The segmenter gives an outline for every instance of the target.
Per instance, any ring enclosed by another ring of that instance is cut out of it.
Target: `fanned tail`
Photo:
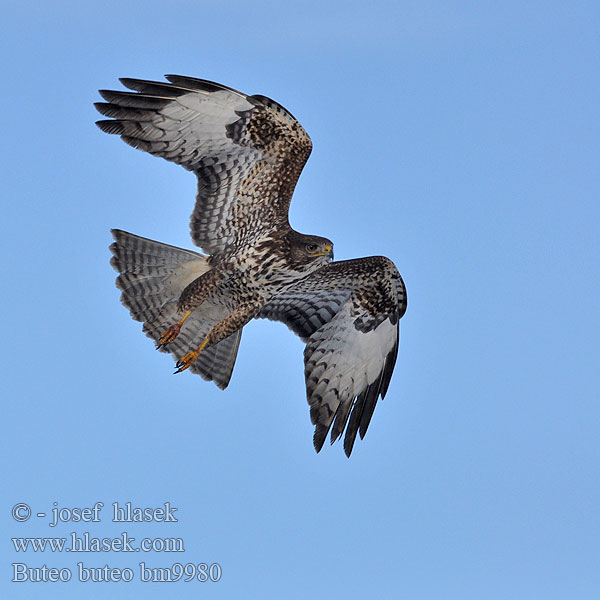
[[[196,278],[210,270],[208,259],[201,254],[158,242],[116,229],[112,231],[115,242],[109,247],[113,255],[110,263],[119,273],[115,284],[122,292],[121,301],[129,310],[134,319],[143,322],[143,331],[157,343],[166,329],[178,321],[177,303],[184,288]],[[215,383],[220,389],[225,389],[229,383],[235,362],[241,336],[241,330],[202,352],[190,370]],[[200,344],[212,326],[227,315],[225,308],[205,303],[187,319],[178,337],[160,351],[169,352],[177,360]]]

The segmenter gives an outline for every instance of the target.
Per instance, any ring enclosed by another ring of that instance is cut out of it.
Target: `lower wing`
[[[306,342],[304,356],[307,397],[312,422],[315,426],[314,443],[317,453],[321,449],[330,429],[332,443],[340,438],[345,429],[344,447],[347,457],[351,454],[357,434],[364,438],[379,397],[385,398],[397,357],[399,338],[399,321],[406,311],[406,290],[401,277],[393,263],[385,257],[371,257],[362,259],[334,262],[299,282],[294,288],[275,297],[265,305],[259,316],[283,322]]]

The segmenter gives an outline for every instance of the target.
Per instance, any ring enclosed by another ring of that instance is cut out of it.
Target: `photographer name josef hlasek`
[[[171,502],[164,502],[162,506],[154,508],[133,506],[132,502],[127,502],[121,506],[118,502],[112,502],[112,522],[132,523],[139,522],[179,522],[175,514],[179,510],[175,507],[171,506]],[[60,507],[55,503],[52,509],[52,520],[49,526],[54,527],[59,523],[74,522],[100,522],[102,510],[105,506],[103,502],[97,502],[91,507],[87,507],[83,508],[79,507]]]

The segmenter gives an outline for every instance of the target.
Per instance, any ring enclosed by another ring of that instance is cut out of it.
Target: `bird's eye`
[[[317,249],[317,245],[313,244],[307,244],[306,246],[306,250],[311,253],[317,252],[316,251]]]

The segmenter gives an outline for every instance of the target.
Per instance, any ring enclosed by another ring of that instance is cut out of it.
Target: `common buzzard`
[[[345,430],[344,449],[349,457],[358,432],[363,439],[379,397],[385,397],[397,356],[400,318],[404,315],[407,304],[405,285],[393,262],[383,256],[333,262],[333,243],[326,238],[298,233],[289,225],[288,210],[295,185],[312,148],[311,140],[297,120],[283,106],[261,95],[249,96],[222,85],[195,78],[167,75],[168,83],[125,78],[119,81],[134,92],[100,90],[105,101],[94,104],[99,112],[110,119],[96,122],[104,132],[119,135],[129,145],[179,164],[197,175],[198,190],[190,227],[192,240],[207,256],[113,229],[112,264],[119,273],[116,285],[122,290],[122,301],[160,350],[172,353],[176,360],[176,373],[188,369],[224,389],[229,384],[244,324],[256,317],[282,321],[306,343],[304,354],[307,397],[314,430],[314,447],[319,452],[330,429],[332,444]]]

